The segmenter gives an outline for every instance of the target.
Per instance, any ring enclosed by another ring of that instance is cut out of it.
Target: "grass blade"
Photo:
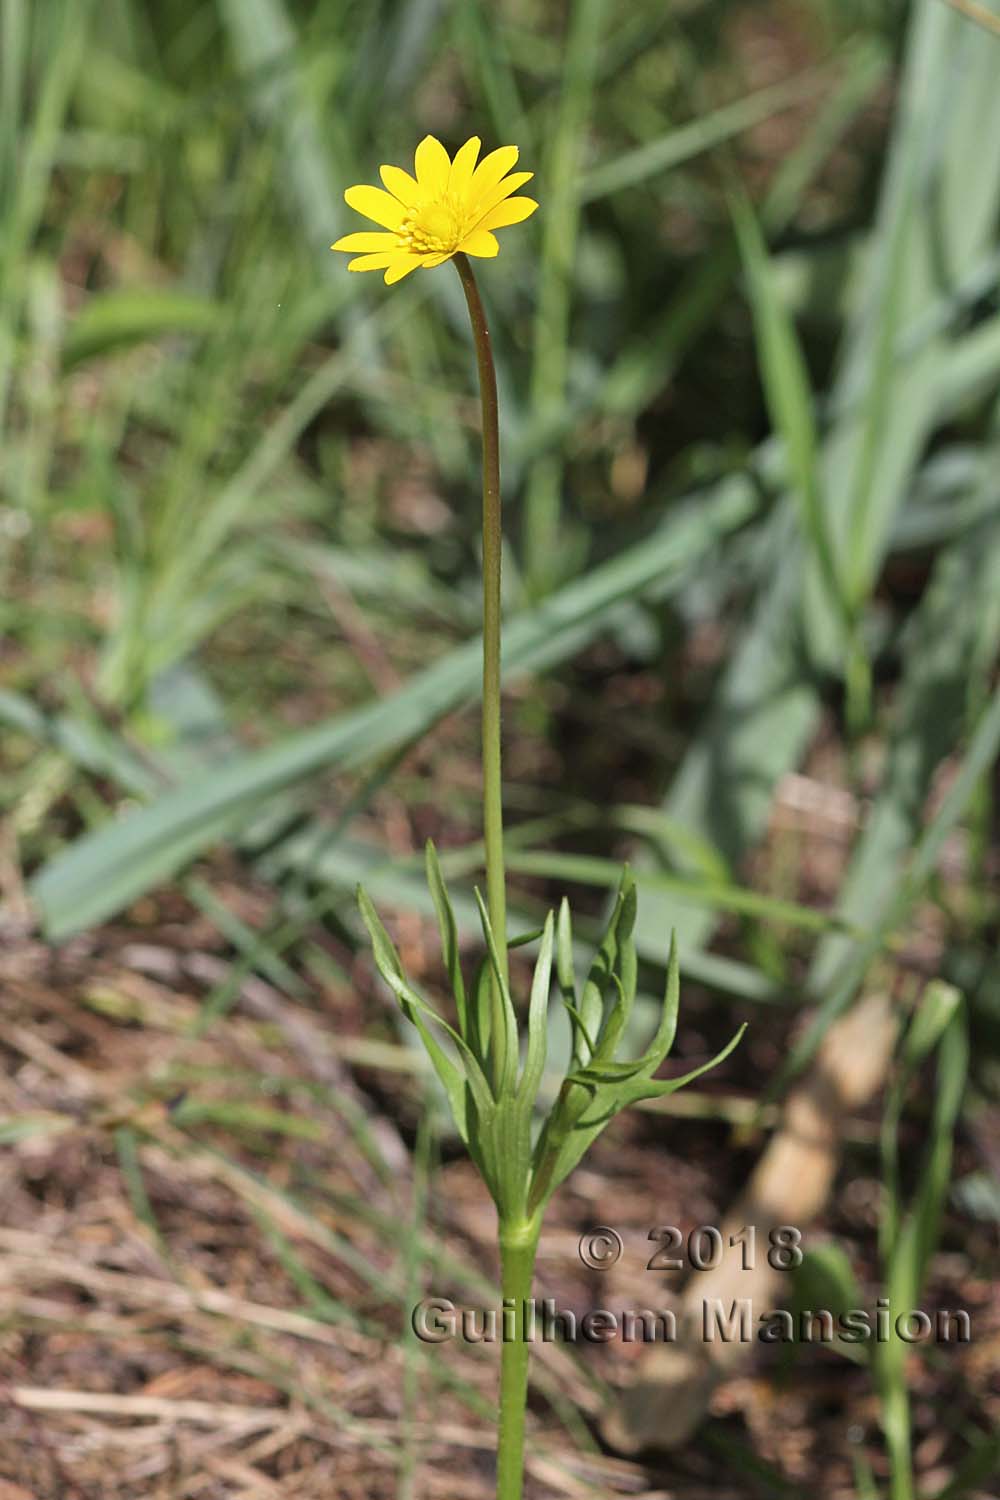
[[[50,937],[58,938],[109,915],[158,882],[168,878],[206,848],[248,826],[265,801],[324,768],[365,764],[418,737],[444,714],[476,700],[481,689],[481,646],[477,637],[408,681],[398,692],[264,750],[246,754],[171,791],[141,811],[83,838],[44,868],[31,886]],[[537,607],[511,620],[505,632],[505,675],[543,668],[564,659],[607,628],[618,610],[644,592],[662,599],[717,540],[746,521],[756,506],[748,485],[726,487],[711,504],[685,509],[659,532]]]

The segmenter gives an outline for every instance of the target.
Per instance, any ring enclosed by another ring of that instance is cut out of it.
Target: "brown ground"
[[[498,1350],[457,1343],[426,1347],[400,1338],[413,1302],[432,1293],[468,1307],[492,1302],[494,1212],[471,1169],[445,1142],[424,1221],[418,1093],[408,1052],[395,1043],[386,997],[373,991],[368,966],[320,932],[331,970],[296,974],[298,993],[241,970],[213,925],[174,894],[141,904],[122,921],[51,952],[33,934],[9,880],[0,1008],[0,1500],[308,1499],[491,1495],[491,1407]],[[834,1500],[853,1495],[852,1450],[885,1474],[870,1375],[828,1351],[807,1351],[792,1364],[778,1351],[761,1350],[750,1373],[723,1386],[696,1441],[664,1464],[627,1462],[601,1452],[594,1434],[609,1392],[624,1381],[640,1346],[538,1346],[529,1496],[617,1494],[690,1500],[809,1494]],[[741,1188],[761,1141],[734,1123],[787,1036],[787,1021],[770,1012],[755,1017],[754,1040],[678,1112],[705,1109],[706,1119],[635,1113],[615,1123],[554,1202],[541,1245],[536,1293],[575,1310],[669,1305],[669,1280],[645,1270],[651,1226],[715,1224]],[[971,1345],[912,1357],[916,1461],[925,1495],[944,1487],[968,1438],[1000,1416],[1000,1304],[975,1269],[996,1254],[985,1227],[954,1219],[946,1226],[926,1306],[967,1306],[975,1329]],[[842,1243],[872,1301],[878,1293],[874,1235],[879,1197],[875,1110],[843,1124],[847,1152],[833,1203],[813,1234]],[[806,860],[821,893],[842,867],[809,795],[819,784],[794,777],[782,791],[772,837],[815,830]],[[264,920],[270,898],[219,864],[204,877],[250,927]],[[626,1251],[611,1272],[587,1270],[576,1251],[581,1233],[601,1223],[619,1229]],[[677,1050],[696,1057],[714,1008],[692,993]],[[227,1015],[198,1030],[207,998]],[[974,1142],[959,1140],[959,1158],[980,1166]],[[834,798],[827,810],[834,824],[852,811]]]

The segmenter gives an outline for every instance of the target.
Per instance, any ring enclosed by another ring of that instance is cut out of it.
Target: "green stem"
[[[507,1227],[501,1222],[500,1241],[503,1308],[513,1307],[513,1317],[501,1319],[504,1336],[502,1343],[497,1471],[497,1500],[521,1500],[523,1479],[525,1414],[527,1401],[528,1369],[531,1345],[525,1337],[531,1318],[527,1308],[531,1298],[534,1268],[541,1221],[537,1218],[525,1224]],[[509,1331],[515,1336],[510,1339],[505,1336]]]
[[[508,977],[501,779],[501,710],[500,687],[501,645],[501,565],[502,543],[497,383],[488,327],[478,288],[468,258],[461,252],[454,257],[467,302],[476,349],[482,411],[483,497],[482,521],[483,635],[482,748],[483,774],[483,815],[488,911],[505,983]],[[494,1084],[503,1073],[506,1030],[502,1018],[502,997],[494,976],[491,980]]]
[[[914,1500],[915,1492],[912,1462],[912,1440],[909,1398],[905,1382],[905,1373],[900,1362],[892,1361],[897,1366],[892,1375],[890,1387],[883,1392],[883,1425],[890,1462],[890,1500]]]

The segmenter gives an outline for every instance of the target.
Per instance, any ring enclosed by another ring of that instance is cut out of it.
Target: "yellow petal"
[[[419,267],[421,263],[420,257],[407,253],[401,253],[393,258],[385,273],[384,280],[387,285],[395,283]]]
[[[401,168],[391,165],[381,165],[380,174],[385,186],[391,194],[408,208],[419,202],[422,195],[419,185],[412,176]]]
[[[497,255],[499,250],[499,244],[493,234],[478,227],[467,235],[460,245],[459,249],[468,254],[479,257],[491,258]]]
[[[418,183],[423,193],[435,196],[446,191],[451,167],[451,163],[445,148],[435,137],[428,135],[419,144],[415,153],[415,170]]]
[[[509,174],[497,185],[485,193],[480,194],[473,199],[474,210],[477,220],[484,216],[517,189],[525,185],[535,175],[531,172],[519,172]]]
[[[514,166],[518,159],[519,153],[517,146],[508,146],[496,149],[481,161],[473,174],[472,185],[473,192],[478,196],[486,193],[495,187],[503,176]]]
[[[449,192],[455,200],[461,201],[468,193],[481,144],[480,137],[471,137],[457,152],[451,165],[449,181]]]
[[[477,226],[477,231],[490,231],[523,221],[537,209],[538,205],[536,201],[527,196],[514,196],[505,200],[492,210]]]
[[[421,265],[425,268],[432,268],[441,264],[450,258],[454,252],[445,252],[447,253],[428,254],[421,257]]]
[[[392,263],[395,254],[382,252],[362,255],[349,261],[347,270],[357,272],[364,271],[383,270]]]
[[[495,203],[500,201],[501,197],[506,196],[524,185],[534,177],[534,172],[523,170],[506,174],[497,185],[485,193],[480,194],[480,199],[488,199]]]
[[[332,249],[350,252],[384,252],[392,250],[398,246],[397,236],[393,233],[370,231],[360,231],[343,236],[331,246]]]
[[[389,229],[398,229],[402,223],[405,216],[403,205],[395,198],[381,189],[368,185],[358,185],[347,188],[344,195],[347,203],[358,212]]]

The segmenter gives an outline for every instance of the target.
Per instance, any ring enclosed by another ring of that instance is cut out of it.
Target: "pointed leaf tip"
[[[556,927],[556,958],[558,982],[564,998],[570,997],[575,1004],[576,992],[576,982],[573,958],[571,913],[567,899],[564,895],[560,904]]]

